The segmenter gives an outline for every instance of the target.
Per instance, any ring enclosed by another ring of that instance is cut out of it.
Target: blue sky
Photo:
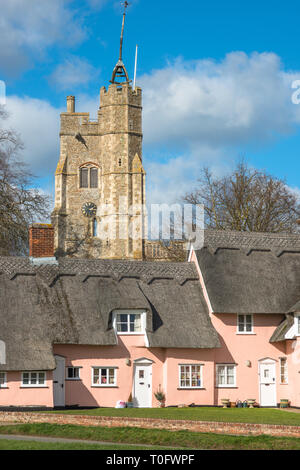
[[[144,163],[147,173],[147,196],[151,202],[174,202],[194,185],[201,167],[208,164],[217,175],[231,170],[236,159],[243,155],[250,164],[286,179],[289,186],[298,191],[300,186],[300,106],[292,103],[292,82],[300,78],[299,5],[294,1],[247,1],[225,0],[184,2],[177,0],[132,0],[126,19],[124,47],[124,62],[132,79],[133,74],[135,45],[139,44],[138,83],[143,88],[144,106]],[[78,111],[90,111],[94,116],[99,103],[99,90],[102,85],[108,85],[118,54],[122,7],[115,0],[0,0],[1,11],[0,26],[2,42],[0,53],[0,79],[5,81],[7,89],[7,107],[10,112],[9,125],[19,131],[25,143],[24,158],[38,177],[37,184],[45,191],[53,193],[54,175],[59,149],[59,114],[65,107],[65,99],[68,94],[76,94]]]

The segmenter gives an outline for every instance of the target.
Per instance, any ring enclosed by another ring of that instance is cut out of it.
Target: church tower
[[[145,174],[142,163],[142,90],[138,87],[133,88],[122,60],[122,49],[125,15],[124,11],[120,47],[120,57],[113,71],[109,88],[102,87],[100,91],[100,105],[97,121],[90,120],[89,113],[79,113],[75,111],[75,96],[67,96],[67,111],[61,114],[60,141],[60,156],[55,175],[55,207],[51,217],[55,232],[55,249],[58,256],[69,256],[87,258],[128,259],[143,259],[145,239]]]

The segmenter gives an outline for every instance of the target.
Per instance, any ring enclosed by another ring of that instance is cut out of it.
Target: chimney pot
[[[43,258],[54,257],[54,227],[50,224],[33,224],[29,229],[29,256],[33,258]]]
[[[75,96],[69,95],[71,96],[67,96],[67,112],[70,113],[75,113]]]

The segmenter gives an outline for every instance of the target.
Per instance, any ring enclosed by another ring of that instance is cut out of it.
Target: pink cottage
[[[205,231],[203,247],[195,252],[192,247],[187,262],[147,261],[146,241],[123,238],[117,243],[110,233],[103,237],[109,217],[122,217],[126,231],[133,218],[138,226],[138,234],[146,233],[141,211],[130,213],[129,204],[145,204],[145,175],[142,164],[141,88],[131,87],[121,56],[115,68],[108,90],[102,88],[98,122],[90,121],[88,113],[76,113],[74,96],[68,97],[67,112],[61,115],[61,153],[56,172],[55,209],[53,215],[53,226],[34,226],[30,233],[30,257],[0,257],[0,407],[114,407],[118,401],[128,402],[131,397],[135,407],[154,407],[159,405],[154,395],[159,389],[165,393],[165,406],[188,405],[220,405],[222,399],[227,398],[234,402],[255,399],[260,406],[274,407],[283,399],[288,399],[292,406],[300,407],[300,236]],[[107,214],[100,208],[104,201],[110,209]],[[116,207],[118,196],[122,196],[123,207]],[[71,242],[76,242],[80,253],[73,250]],[[115,80],[124,77],[122,85]]]
[[[166,394],[166,407],[182,404],[220,405],[223,397],[232,401],[254,399],[261,406],[275,407],[283,399],[288,399],[293,407],[300,407],[299,300],[300,262],[300,237],[295,235],[251,234],[231,232],[205,231],[204,247],[198,251],[191,250],[188,262],[161,262],[89,259],[59,259],[1,257],[0,262],[0,293],[1,297],[0,336],[0,406],[78,407],[114,407],[119,400],[127,402],[131,393],[136,407],[158,407],[154,392],[160,389]]]

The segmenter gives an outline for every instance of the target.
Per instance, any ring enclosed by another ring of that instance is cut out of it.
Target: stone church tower
[[[100,91],[100,105],[97,122],[90,120],[89,113],[79,113],[75,111],[75,96],[67,96],[67,112],[61,113],[60,142],[60,156],[55,175],[55,206],[51,219],[55,230],[55,249],[58,256],[64,255],[78,257],[121,259],[143,259],[145,255],[144,251],[145,239],[145,174],[142,164],[142,88],[131,86],[126,69],[122,61],[122,48],[125,14],[124,12],[122,29],[119,60],[113,71],[111,82],[108,88],[102,87]]]

